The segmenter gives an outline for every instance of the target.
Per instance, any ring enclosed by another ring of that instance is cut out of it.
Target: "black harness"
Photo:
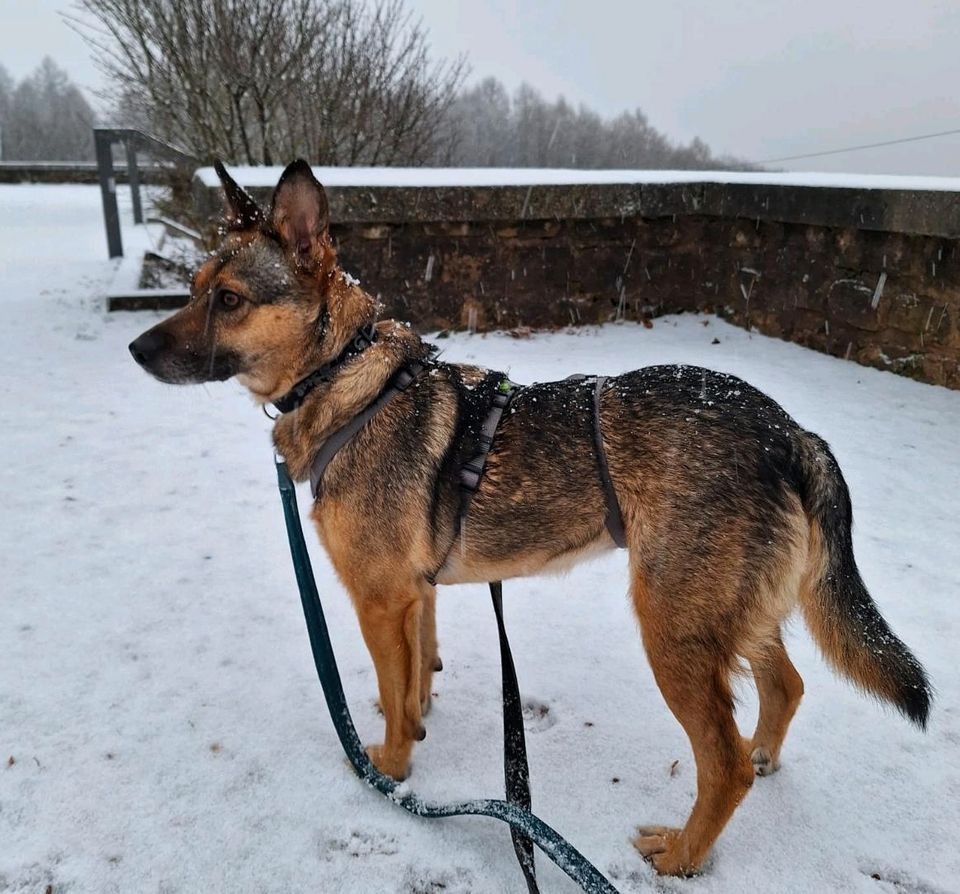
[[[614,891],[598,871],[575,851],[560,858],[545,843],[545,836],[532,821],[539,822],[533,814],[520,692],[503,618],[501,580],[489,583],[498,629],[501,657],[503,698],[505,781],[507,804],[521,809],[527,820],[510,821],[513,846],[530,894],[539,894],[534,859],[534,842],[588,891]],[[495,392],[477,438],[477,450],[459,469],[461,499],[452,539],[436,572],[424,576],[433,585],[461,531],[472,499],[479,487],[501,418],[521,387],[504,377]],[[427,360],[410,362],[395,372],[376,398],[352,419],[328,436],[320,447],[310,466],[311,491],[316,500],[324,472],[337,453],[385,406],[402,393],[432,364],[432,354]],[[295,512],[293,487],[281,462],[281,491],[285,496],[285,514],[317,665],[326,692],[331,671],[324,665],[333,664],[332,653],[320,660],[318,637],[326,638],[326,631]],[[624,522],[610,475],[601,429],[600,402],[606,377],[571,376],[568,381],[595,382],[593,393],[592,435],[598,470],[607,506],[605,527],[618,548],[625,548]],[[319,384],[330,381],[342,365],[376,342],[377,333],[372,324],[360,330],[339,356],[298,382],[287,394],[272,403],[281,414],[296,410]],[[357,766],[355,743],[346,740],[356,732],[340,730],[336,715],[346,710],[341,690],[336,708],[328,691],[327,699],[345,749],[359,772],[372,784],[388,793],[374,778],[374,768]],[[423,816],[446,815],[411,807],[399,801],[401,805]],[[312,597],[306,595],[304,574],[308,576]],[[294,526],[299,536],[301,553],[298,557]]]
[[[432,355],[427,360],[410,362],[397,370],[376,398],[348,422],[329,435],[321,445],[310,466],[311,492],[316,499],[324,471],[339,451],[383,408],[412,384],[432,363]],[[478,448],[474,455],[462,464],[459,473],[462,498],[455,526],[453,543],[459,535],[471,501],[480,484],[499,424],[504,413],[521,387],[504,376],[495,392],[478,437]],[[567,382],[594,382],[592,437],[598,470],[607,508],[604,526],[618,548],[625,548],[626,542],[622,514],[611,478],[603,440],[600,407],[606,377],[579,374],[568,377]],[[375,343],[377,336],[375,325],[371,324],[360,329],[339,355],[302,379],[288,393],[272,402],[281,415],[296,410],[316,387],[332,380],[340,367]],[[452,542],[437,571],[427,578],[435,584],[435,575],[445,564]]]

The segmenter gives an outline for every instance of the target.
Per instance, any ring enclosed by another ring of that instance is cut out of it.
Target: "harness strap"
[[[415,361],[397,371],[374,401],[342,427],[336,430],[325,440],[311,463],[310,472],[311,494],[316,498],[325,469],[340,450],[384,407],[398,395],[407,389],[426,368],[426,363]]]
[[[617,546],[622,549],[626,547],[626,541],[624,525],[621,511],[614,487],[610,477],[606,453],[603,443],[600,409],[600,402],[602,390],[606,380],[605,376],[597,376],[594,392],[593,407],[593,436],[598,467],[606,501],[607,509],[605,524],[608,531]]]
[[[505,787],[507,802],[529,812],[532,806],[521,697],[515,668],[503,618],[502,593],[502,580],[488,583],[497,623],[500,649],[502,684]],[[478,451],[460,468],[461,503],[456,521],[456,527],[448,554],[461,531],[463,521],[482,478],[496,432],[503,415],[520,387],[505,377],[499,385],[478,437]],[[536,876],[534,842],[526,830],[511,826],[511,836],[515,853],[526,883],[528,894],[540,894]],[[435,575],[430,575],[427,580],[435,584]],[[440,568],[445,564],[447,556],[443,557]]]
[[[434,571],[425,575],[427,582],[435,586],[437,576],[443,568],[462,530],[463,523],[472,500],[479,486],[494,439],[498,427],[503,415],[520,387],[506,378],[503,378],[493,398],[490,410],[485,418],[478,436],[478,448],[476,454],[463,464],[459,473],[461,488],[460,506],[455,520],[453,534],[441,561]]]
[[[502,594],[502,581],[494,581],[489,584],[498,629],[501,663],[504,741],[504,772],[507,801],[528,812],[532,809],[532,804],[521,700],[516,672],[503,617]],[[528,894],[539,894],[536,876],[533,841],[527,833],[515,827],[511,827],[511,835],[516,856],[527,885]]]
[[[478,440],[478,452],[462,466],[460,472],[460,481],[463,493],[458,522],[458,528],[466,514],[471,500],[479,485],[496,432],[502,417],[519,387],[508,379],[503,378],[495,394],[489,411],[482,425]]]

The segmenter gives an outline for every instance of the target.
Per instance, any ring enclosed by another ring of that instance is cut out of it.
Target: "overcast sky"
[[[494,74],[512,88],[526,80],[551,98],[561,94],[607,115],[639,106],[653,124],[674,140],[704,139],[714,151],[759,160],[960,128],[960,0],[658,0],[562,0],[533,4],[507,0],[407,0],[411,8],[425,20],[435,55],[468,55],[474,80]],[[56,12],[69,7],[69,0],[0,0],[0,62],[18,79],[31,70],[45,53],[52,55],[83,87],[96,88],[101,80],[82,41],[61,21]],[[960,175],[960,134],[936,140],[778,165],[787,169]]]

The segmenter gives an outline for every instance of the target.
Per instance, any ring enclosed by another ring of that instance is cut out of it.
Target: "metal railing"
[[[126,153],[127,171],[132,200],[134,223],[143,223],[143,213],[137,153],[142,152],[158,159],[168,160],[183,165],[199,166],[200,161],[193,156],[139,130],[126,128],[93,128],[98,178],[101,191],[109,258],[122,257],[123,251],[119,213],[116,194],[117,181],[113,157],[113,145],[123,143]]]

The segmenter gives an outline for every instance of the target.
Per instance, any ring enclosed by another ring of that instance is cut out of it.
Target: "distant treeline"
[[[451,146],[450,163],[460,166],[545,167],[671,169],[747,169],[748,165],[735,159],[713,156],[708,146],[697,138],[688,145],[676,145],[651,125],[639,108],[607,120],[585,106],[574,108],[562,97],[551,103],[532,87],[523,84],[512,96],[498,80],[489,77],[476,86],[461,91],[450,105],[447,116],[454,139]]]
[[[93,110],[81,91],[52,59],[46,57],[31,75],[16,83],[4,67],[0,64],[0,159],[27,161],[64,161],[89,160],[94,157],[92,130],[95,119]]]
[[[746,168],[736,159],[714,157],[706,143],[675,144],[650,124],[639,108],[610,119],[560,98],[552,102],[525,84],[511,94],[495,77],[466,88],[466,59],[434,59],[426,32],[401,0],[176,0],[75,0],[70,23],[85,36],[110,84],[112,121],[149,131],[208,162],[216,157],[239,164],[280,164],[298,156],[322,165],[565,167],[596,168]],[[63,71],[47,58],[33,75],[16,85],[0,66],[0,137],[3,159],[67,160],[91,158],[93,110]]]

